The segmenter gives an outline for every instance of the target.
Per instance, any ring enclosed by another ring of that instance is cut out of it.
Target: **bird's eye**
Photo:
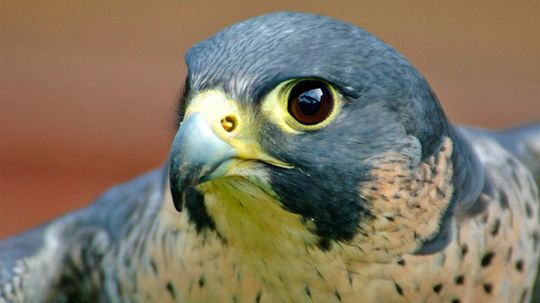
[[[290,92],[288,98],[288,111],[297,121],[305,125],[315,125],[325,120],[332,112],[334,105],[334,98],[327,84],[323,82],[315,80],[306,80],[295,83]]]

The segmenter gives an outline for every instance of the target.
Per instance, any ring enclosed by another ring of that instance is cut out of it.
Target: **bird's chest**
[[[531,262],[519,251],[508,252],[510,247],[519,247],[519,243],[511,239],[504,239],[512,243],[498,241],[497,237],[506,237],[510,233],[502,224],[496,234],[493,229],[498,219],[506,223],[512,219],[504,217],[480,218],[456,229],[454,239],[446,249],[438,253],[424,256],[406,255],[386,263],[372,263],[350,262],[338,254],[318,251],[297,250],[298,254],[248,254],[238,251],[217,237],[201,238],[195,235],[168,234],[163,236],[163,241],[139,267],[143,273],[137,276],[136,288],[123,292],[136,296],[139,302],[446,302],[475,302],[482,299],[492,302],[497,299],[510,302],[521,295],[521,285],[527,284],[523,262]]]
[[[441,290],[432,290],[436,285],[447,282],[437,280],[444,271],[448,277],[453,276],[455,263],[441,255],[421,258],[413,256],[385,264],[365,263],[349,263],[334,251],[324,252],[319,250],[309,251],[304,248],[295,254],[255,253],[251,255],[231,247],[218,238],[209,237],[203,240],[198,236],[169,235],[165,235],[163,239],[178,237],[173,241],[165,241],[145,259],[143,263],[138,265],[140,273],[135,279],[137,287],[127,288],[122,292],[136,297],[141,302],[388,302],[427,302],[434,298],[440,298]]]
[[[435,302],[450,295],[453,286],[460,283],[454,281],[459,272],[457,263],[442,255],[426,257],[421,260],[416,257],[402,259],[386,264],[347,264],[341,258],[331,255],[317,259],[294,260],[285,256],[279,259],[251,259],[250,255],[243,258],[234,257],[235,252],[230,251],[226,253],[211,244],[204,248],[199,247],[190,251],[184,251],[186,258],[176,263],[155,259],[157,270],[139,278],[139,298],[147,302],[330,302]]]
[[[384,263],[362,262],[343,254],[338,245],[326,251],[301,243],[310,243],[311,239],[293,224],[283,229],[285,222],[275,225],[252,224],[243,217],[233,221],[239,224],[228,225],[228,239],[221,238],[214,232],[203,234],[196,232],[185,216],[173,217],[170,221],[176,224],[176,230],[165,224],[150,240],[145,255],[140,260],[135,277],[126,272],[119,288],[123,294],[140,302],[451,302],[455,303],[476,302],[516,302],[529,297],[538,257],[538,200],[536,191],[521,193],[501,188],[483,213],[474,217],[454,218],[451,243],[442,251],[428,255],[404,254]],[[510,181],[501,179],[508,174],[492,175],[494,186]],[[227,226],[220,218],[216,212],[217,226]],[[224,218],[231,218],[232,214],[223,214]],[[273,238],[264,236],[272,233]],[[519,180],[525,184],[528,180]]]

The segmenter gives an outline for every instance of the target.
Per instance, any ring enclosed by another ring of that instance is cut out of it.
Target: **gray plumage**
[[[213,143],[207,155],[189,154],[197,140],[187,130],[206,130],[192,120],[182,125],[171,149],[170,161],[163,167],[108,191],[93,204],[29,232],[0,242],[0,302],[226,302],[252,302],[299,301],[330,302],[371,301],[390,302],[435,301],[467,302],[481,300],[501,301],[540,300],[531,293],[539,256],[538,188],[532,177],[540,179],[540,125],[499,132],[452,126],[447,120],[432,89],[416,69],[396,51],[362,29],[334,19],[309,14],[275,13],[243,21],[194,46],[187,54],[188,77],[178,116],[181,121],[198,96],[210,90],[223,92],[247,117],[246,124],[260,149],[293,168],[278,167],[256,158],[246,171],[253,173],[224,190],[226,195],[240,187],[254,190],[246,196],[234,196],[228,201],[215,201],[221,192],[203,192],[197,185],[205,175],[204,163],[187,160],[212,157]],[[344,102],[336,118],[323,128],[290,135],[263,113],[262,106],[266,96],[284,80],[318,79],[333,86]],[[225,203],[239,203],[242,214],[229,222],[221,217],[236,206]],[[249,234],[258,231],[257,219],[263,222],[261,234]],[[254,196],[261,205],[250,205]]]

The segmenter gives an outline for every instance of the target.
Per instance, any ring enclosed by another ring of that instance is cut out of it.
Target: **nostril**
[[[237,126],[238,122],[235,116],[229,115],[228,115],[221,119],[221,124],[224,130],[228,132],[231,132],[235,130]]]

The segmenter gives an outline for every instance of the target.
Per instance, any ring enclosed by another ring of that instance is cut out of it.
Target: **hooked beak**
[[[215,136],[209,125],[204,120],[200,114],[194,114],[184,121],[181,126],[174,139],[170,157],[170,185],[174,203],[177,210],[181,212],[183,197],[179,196],[188,185],[194,185],[200,183],[201,179],[206,177],[223,162],[235,156],[234,149],[228,144]]]
[[[223,94],[215,93],[207,93],[193,100],[186,113],[186,118],[182,123],[173,141],[169,164],[169,176],[172,196],[176,210],[181,211],[185,200],[185,195],[188,187],[197,185],[218,178],[226,176],[232,167],[243,160],[252,160],[264,162],[271,165],[283,168],[292,168],[293,166],[277,159],[262,151],[258,144],[254,143],[246,134],[245,125],[240,118],[239,112]]]

